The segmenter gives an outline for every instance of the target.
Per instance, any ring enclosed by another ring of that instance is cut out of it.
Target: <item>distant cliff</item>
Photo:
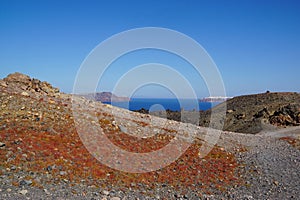
[[[83,96],[89,99],[90,99],[102,102],[113,102],[128,101],[131,99],[127,97],[121,97],[117,96],[114,94],[110,92],[98,92],[96,93],[92,93],[81,95]]]

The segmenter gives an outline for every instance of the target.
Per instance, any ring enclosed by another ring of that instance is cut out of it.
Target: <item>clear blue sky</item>
[[[189,0],[185,1],[175,0],[170,1],[162,0],[137,0],[115,1],[109,0],[89,1],[55,0],[29,1],[0,0],[0,77],[4,78],[8,74],[18,71],[51,83],[65,92],[72,92],[73,84],[77,71],[85,58],[94,47],[104,40],[117,33],[130,29],[144,27],[162,27],[172,29],[183,33],[194,39],[204,47],[213,59],[218,67],[223,78],[228,96],[271,91],[291,91],[300,92],[300,1],[283,0],[279,1],[275,0],[248,0],[226,0],[213,1]],[[99,85],[100,90],[110,90],[114,77],[110,73],[104,85]],[[146,88],[138,94],[142,96],[153,95],[164,96],[162,92],[154,91]],[[198,84],[197,80],[193,81],[192,72],[184,70],[188,79],[192,81],[194,86]],[[197,89],[197,95],[206,96],[208,92],[204,89]],[[142,53],[143,61],[153,61]],[[203,81],[199,80],[199,88],[203,87]],[[150,52],[149,56],[158,52]]]

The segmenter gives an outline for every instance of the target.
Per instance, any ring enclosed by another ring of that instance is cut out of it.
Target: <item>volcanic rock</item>
[[[248,95],[236,97],[220,104],[213,108],[212,108],[216,115],[220,115],[224,112],[224,108],[228,109],[227,110],[224,125],[222,129],[228,131],[240,132],[245,133],[258,133],[264,129],[264,124],[274,125],[278,127],[285,126],[296,126],[300,125],[299,117],[300,115],[300,93],[294,93],[283,92],[273,93],[269,92],[260,94]],[[200,122],[200,126],[209,126],[212,109],[204,112],[201,112]],[[217,128],[222,126],[220,121],[220,124],[212,125],[210,126]]]
[[[54,87],[50,84],[46,82],[43,82],[37,79],[32,78],[32,79],[28,76],[21,73],[16,72],[7,76],[7,77],[2,80],[0,78],[0,86],[9,88],[8,89],[8,90],[13,91],[17,93],[21,93],[24,96],[28,96],[32,93],[36,95],[44,95],[55,96],[59,95],[59,89]]]

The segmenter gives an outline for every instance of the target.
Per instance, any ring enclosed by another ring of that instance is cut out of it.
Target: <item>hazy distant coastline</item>
[[[97,101],[104,102],[117,102],[126,101],[130,101],[130,98],[126,97],[121,97],[114,94],[110,92],[95,92],[97,93],[92,93],[82,94],[79,96],[84,96],[85,98]]]

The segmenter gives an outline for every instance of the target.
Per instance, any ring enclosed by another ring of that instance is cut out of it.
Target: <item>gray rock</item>
[[[62,176],[66,175],[68,173],[65,171],[61,171],[58,173]]]
[[[16,170],[16,166],[14,165],[13,164],[10,168],[10,170]]]
[[[46,189],[43,189],[44,192],[48,195],[52,194]]]
[[[19,191],[19,194],[26,195],[28,192],[28,190],[23,190]]]
[[[32,181],[30,180],[24,180],[20,181],[19,185],[22,186],[28,186],[32,184]]]
[[[108,194],[109,196],[109,191],[105,190],[104,191],[103,189],[102,194],[107,196]]]

